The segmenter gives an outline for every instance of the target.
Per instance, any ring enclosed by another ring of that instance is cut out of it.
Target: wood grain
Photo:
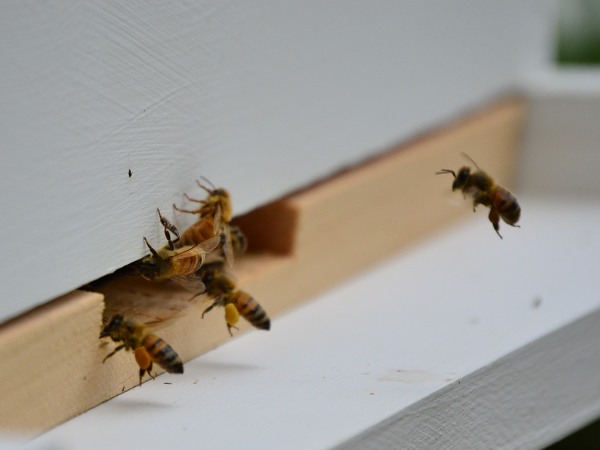
[[[503,184],[511,185],[525,108],[520,99],[509,99],[498,103],[460,122],[402,146],[390,153],[316,184],[235,220],[246,231],[253,246],[248,254],[236,259],[235,274],[240,286],[258,300],[271,316],[275,316],[305,300],[459,219],[472,215],[470,205],[456,207],[448,202],[452,179],[448,176],[434,176],[440,168],[456,169],[465,162],[459,152],[466,152]],[[1,376],[11,375],[1,387],[12,393],[10,398],[1,397],[0,410],[5,404],[21,412],[0,421],[0,428],[37,432],[71,417],[138,384],[137,368],[132,353],[122,352],[102,365],[101,360],[115,345],[99,345],[101,295],[73,293],[76,298],[94,299],[96,307],[88,314],[73,308],[63,313],[65,325],[36,330],[35,338],[26,339],[35,325],[22,326],[16,323],[11,326],[13,339],[0,339],[0,348],[25,354],[44,336],[43,342],[61,357],[51,361],[52,371],[37,370],[34,379],[41,386],[53,385],[52,395],[41,409],[20,400],[28,383],[20,390],[13,387],[24,379],[21,375],[31,367],[16,359],[5,360]],[[201,319],[206,305],[204,296],[196,297],[171,282],[152,283],[137,277],[109,276],[94,285],[106,297],[105,320],[118,313],[141,320],[175,348],[185,362],[229,339],[222,309],[214,310]],[[54,377],[78,377],[86,381],[77,383],[54,383]],[[36,409],[35,419],[20,420],[32,409]],[[239,334],[252,328],[242,320]],[[71,335],[69,330],[79,330],[86,338]],[[49,312],[63,304],[57,300],[57,306],[48,305]],[[47,358],[52,352],[43,346]],[[74,399],[65,403],[62,397]],[[36,358],[29,362],[36,367]],[[490,235],[495,233],[489,224]]]
[[[21,433],[39,433],[104,401],[107,391],[112,383],[107,367],[102,367],[99,349],[98,331],[100,326],[104,307],[103,296],[97,293],[77,291],[59,298],[3,325],[0,330],[0,429]]]

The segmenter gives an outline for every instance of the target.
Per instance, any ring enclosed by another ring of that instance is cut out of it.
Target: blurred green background
[[[559,64],[600,64],[600,0],[558,0],[558,27],[556,53],[556,59]]]

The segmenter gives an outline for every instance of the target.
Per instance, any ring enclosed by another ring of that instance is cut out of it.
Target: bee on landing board
[[[139,373],[139,385],[141,386],[143,376],[146,372],[152,379],[156,378],[151,373],[153,362],[157,364],[169,373],[175,373],[179,374],[183,373],[183,364],[177,353],[165,342],[160,338],[152,334],[147,332],[146,327],[140,322],[130,319],[126,319],[121,315],[115,315],[103,329],[100,334],[100,338],[109,337],[116,343],[123,342],[103,359],[103,363],[117,352],[123,349],[134,351],[136,361],[140,368]]]
[[[225,310],[225,317],[229,333],[232,335],[231,328],[236,328],[240,315],[242,316],[255,327],[259,329],[266,330],[270,330],[270,320],[267,314],[260,304],[248,294],[238,289],[236,284],[232,277],[226,274],[224,270],[224,261],[221,259],[213,262],[208,263],[199,270],[198,274],[206,286],[206,293],[209,297],[214,299],[213,303],[203,312],[202,316],[217,306],[222,306]]]
[[[246,247],[246,239],[239,228],[235,227],[231,227],[229,223],[232,218],[232,207],[229,192],[222,188],[216,188],[210,189],[203,185],[197,180],[197,184],[208,193],[207,197],[203,200],[193,199],[184,194],[189,201],[200,203],[200,208],[193,210],[187,210],[178,208],[175,204],[173,206],[177,211],[200,215],[200,219],[185,232],[181,239],[182,244],[186,244],[190,245],[196,243],[201,239],[206,239],[213,236],[220,236],[222,241],[222,249],[228,264],[232,268],[234,260],[234,254],[239,254],[244,252]]]
[[[157,250],[150,245],[145,237],[143,239],[151,254],[132,264],[128,267],[150,281],[171,279],[190,291],[197,293],[203,293],[205,288],[204,284],[196,274],[196,272],[204,262],[206,255],[215,249],[219,244],[220,240],[218,236],[208,239],[194,245],[184,245],[176,248],[174,244],[179,241],[179,233],[176,227],[158,212],[160,221],[164,228],[168,243]],[[171,240],[169,231],[177,236],[176,240]]]
[[[489,219],[498,235],[502,238],[499,232],[499,219],[502,218],[505,223],[514,227],[520,227],[517,223],[520,217],[521,209],[514,195],[507,189],[496,184],[492,178],[486,172],[482,171],[472,159],[468,155],[462,153],[476,166],[477,170],[471,173],[471,168],[467,166],[462,167],[457,174],[453,171],[448,169],[443,169],[435,174],[445,174],[449,173],[453,175],[455,179],[452,185],[452,191],[460,189],[466,197],[468,195],[473,198],[473,211],[479,203],[490,208]]]

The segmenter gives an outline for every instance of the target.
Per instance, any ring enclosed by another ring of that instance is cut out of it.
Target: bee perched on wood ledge
[[[140,368],[139,375],[139,385],[141,386],[143,376],[146,372],[150,377],[155,379],[151,372],[154,361],[166,371],[170,373],[183,373],[183,363],[175,350],[160,338],[146,331],[146,327],[140,322],[130,319],[126,319],[121,315],[115,315],[100,333],[100,338],[109,337],[116,343],[123,342],[118,346],[109,354],[104,358],[103,363],[121,349],[132,350],[134,353],[136,361]]]
[[[192,225],[181,237],[181,245],[193,245],[210,238],[214,236],[219,236],[221,240],[223,253],[229,266],[233,268],[234,256],[243,253],[246,249],[247,245],[246,238],[238,227],[230,226],[230,222],[232,218],[232,206],[229,192],[222,188],[214,188],[210,189],[197,181],[198,186],[206,191],[208,195],[204,200],[199,200],[193,199],[184,194],[189,201],[195,202],[200,204],[200,208],[193,210],[187,210],[178,208],[175,204],[173,206],[177,211],[200,215],[199,221]]]
[[[520,227],[517,223],[520,217],[521,209],[514,195],[507,189],[496,184],[492,177],[480,169],[474,161],[467,155],[463,153],[478,169],[471,174],[471,168],[467,166],[462,167],[457,174],[453,171],[448,169],[443,169],[435,174],[445,174],[449,173],[453,175],[455,179],[452,185],[452,191],[460,189],[466,197],[468,195],[473,198],[473,211],[480,204],[490,208],[489,219],[498,235],[502,238],[499,232],[499,219],[502,218],[505,223],[514,227]]]
[[[152,247],[144,236],[144,241],[149,249],[151,254],[133,263],[128,266],[128,274],[138,274],[151,281],[169,279],[175,281],[183,287],[195,293],[203,293],[205,288],[203,283],[195,274],[204,262],[205,256],[216,248],[220,242],[220,237],[213,237],[193,245],[174,246],[179,240],[179,233],[176,227],[158,212],[160,221],[164,228],[168,243],[157,250]],[[177,239],[171,240],[170,232],[176,235]]]

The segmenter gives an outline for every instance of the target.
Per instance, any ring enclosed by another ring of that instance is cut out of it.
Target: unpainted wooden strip
[[[0,429],[17,433],[39,433],[104,401],[113,383],[109,367],[102,367],[99,357],[99,334],[104,306],[103,295],[97,293],[74,291],[29,312],[5,324],[0,327],[0,358],[2,370],[0,370]]]

